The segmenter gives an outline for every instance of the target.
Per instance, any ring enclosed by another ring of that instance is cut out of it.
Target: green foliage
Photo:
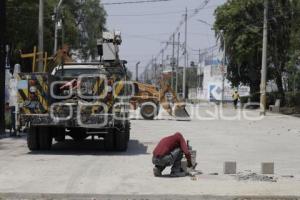
[[[214,27],[217,35],[223,45],[225,39],[226,52],[228,63],[228,78],[232,83],[233,86],[237,86],[241,83],[245,85],[249,85],[251,87],[252,93],[257,92],[260,79],[261,52],[262,30],[263,8],[262,1],[252,0],[232,0],[219,7],[215,10],[216,21]]]
[[[89,54],[94,59],[97,54],[96,45],[96,41],[101,35],[103,30],[105,30],[104,24],[106,23],[106,13],[103,8],[99,5],[99,0],[86,0],[81,6],[80,4],[77,14],[78,15],[77,19],[77,23],[79,26],[81,31],[81,36],[79,42],[80,47],[83,47],[81,48],[81,52],[86,58]]]
[[[62,4],[60,16],[63,21],[63,29],[58,32],[58,45],[62,47],[62,43],[66,43],[73,49],[79,50],[82,54],[84,59],[91,55],[93,58],[95,55],[96,39],[100,37],[106,21],[106,13],[99,0],[88,0],[82,1],[64,0]],[[37,46],[38,35],[38,13],[39,1],[33,0],[28,0],[24,1],[20,0],[9,0],[7,4],[7,38],[13,49],[18,50],[20,49],[24,52],[32,52],[33,46]],[[58,4],[58,0],[45,0],[44,7],[44,50],[52,55],[54,42],[54,22],[52,18],[55,6]]]
[[[216,20],[214,27],[217,35],[223,44],[225,39],[228,64],[228,78],[232,83],[234,87],[242,83],[251,87],[251,94],[259,91],[262,54],[263,17],[264,0],[228,0],[225,4],[217,8],[215,12]],[[287,64],[290,59],[289,53],[291,50],[292,43],[299,39],[299,16],[300,10],[299,1],[295,0],[290,1],[280,0],[269,0],[268,31],[268,80],[275,79],[280,93],[284,96],[282,84],[282,74],[287,71]]]
[[[286,104],[289,108],[290,107],[300,106],[300,93],[297,93],[295,94],[291,92],[289,93],[287,93],[286,96]]]

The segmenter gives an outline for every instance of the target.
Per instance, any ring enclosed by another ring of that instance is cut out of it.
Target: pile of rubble
[[[246,172],[248,173],[242,172],[236,174],[236,179],[239,181],[252,181],[269,182],[277,182],[278,180],[278,178],[277,177],[264,175],[259,174],[251,172]]]

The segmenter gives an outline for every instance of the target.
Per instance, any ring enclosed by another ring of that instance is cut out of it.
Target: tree
[[[94,59],[97,54],[96,45],[96,41],[101,35],[103,30],[106,28],[102,25],[104,25],[106,21],[105,15],[106,17],[106,14],[101,6],[99,6],[99,0],[85,0],[80,6],[77,13],[78,17],[77,18],[77,23],[79,27],[81,32],[80,42],[79,44],[81,48],[81,52],[84,57],[88,57],[87,53]]]
[[[296,67],[300,65],[300,25],[299,27],[300,21],[300,2],[297,0],[293,0],[291,3],[293,9],[291,15],[292,13],[292,19],[290,43],[289,56],[288,69],[287,74],[288,72],[288,87],[290,91],[296,89],[300,90],[300,70]],[[294,85],[295,83],[295,87],[294,89]]]
[[[238,86],[241,83],[250,86],[252,94],[259,92],[262,48],[263,16],[263,0],[228,0],[225,4],[217,8],[215,12],[216,20],[214,27],[216,31],[216,35],[221,39],[222,43],[225,39],[228,64],[228,78],[234,86]],[[291,26],[293,22],[292,15],[291,15],[293,8],[291,1],[279,0],[269,0],[268,33],[268,80],[275,79],[280,93],[284,98],[284,93],[282,83],[282,73],[286,71],[289,56],[291,32]]]
[[[260,77],[262,42],[262,32],[263,6],[262,1],[258,2],[257,0],[231,0],[216,9],[215,13],[216,19],[214,26],[217,37],[221,40],[222,48],[225,40],[226,46],[226,54],[228,62],[228,78],[235,87],[241,84],[250,86],[252,95],[253,94],[259,91]]]
[[[88,0],[82,1],[64,0],[61,9],[61,16],[63,20],[63,31],[59,32],[59,46],[61,46],[63,42],[70,45],[71,48],[83,53],[83,58],[87,59],[90,55],[95,56],[96,41],[101,35],[101,31],[105,29],[106,17],[106,13],[99,0]],[[24,1],[18,0],[8,0],[7,19],[8,19],[7,28],[7,38],[12,47],[16,51],[20,49],[24,52],[31,52],[33,48],[37,43],[38,11],[38,1],[34,0],[28,0]],[[44,39],[45,43],[44,46],[46,52],[53,52],[54,34],[54,30],[53,11],[59,0],[46,0],[44,7]]]

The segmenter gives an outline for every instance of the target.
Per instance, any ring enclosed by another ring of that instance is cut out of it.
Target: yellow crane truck
[[[18,100],[20,112],[20,122],[22,126],[26,126],[28,131],[27,140],[28,147],[31,151],[40,150],[48,150],[51,148],[53,139],[57,141],[64,141],[66,136],[70,136],[76,141],[81,141],[90,136],[102,138],[106,150],[126,151],[130,135],[129,106],[130,93],[129,95],[130,87],[126,82],[126,61],[119,60],[118,51],[118,47],[121,43],[121,35],[117,32],[111,33],[106,31],[101,39],[97,41],[97,45],[100,58],[100,62],[88,63],[77,63],[71,62],[71,59],[66,59],[67,55],[57,56],[55,60],[60,60],[59,64],[53,67],[46,72],[20,73],[18,84]]]

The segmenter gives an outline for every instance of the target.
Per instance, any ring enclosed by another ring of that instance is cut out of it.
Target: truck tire
[[[127,142],[129,142],[130,138],[130,122],[127,122],[125,125],[124,130],[124,134],[125,132]]]
[[[105,136],[104,141],[105,150],[107,151],[111,151],[114,150],[115,144],[114,146],[115,142],[115,131],[112,129],[111,128]]]
[[[27,135],[27,145],[30,151],[40,150],[39,149],[39,145],[38,134],[38,128],[36,127],[30,127]]]
[[[40,150],[50,150],[52,145],[52,139],[51,128],[49,127],[39,127],[39,142]]]
[[[128,136],[127,133],[123,132],[117,132],[116,135],[115,139],[116,149],[118,151],[126,151],[128,146],[128,138],[127,140]]]
[[[157,116],[158,112],[158,107],[155,103],[151,102],[144,102],[146,103],[142,103],[140,111],[141,116],[146,120],[152,120]]]

